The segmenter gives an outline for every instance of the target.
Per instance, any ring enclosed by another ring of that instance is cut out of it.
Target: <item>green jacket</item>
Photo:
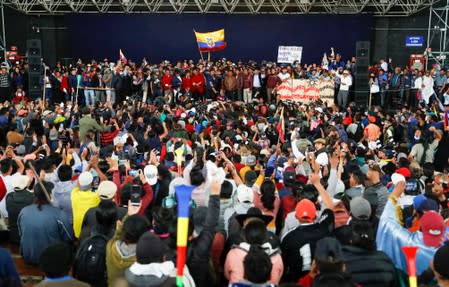
[[[84,115],[79,121],[80,143],[81,142],[82,144],[85,140],[85,135],[89,132],[103,131],[104,129],[103,125],[98,124],[96,120],[91,117],[91,115]]]
[[[129,254],[123,254],[119,247],[123,243],[119,240],[122,232],[121,228],[116,230],[113,238],[109,241],[106,247],[106,264],[107,270],[108,286],[113,286],[115,280],[123,276],[126,269],[130,267],[136,261],[135,248],[133,252],[129,252],[133,249],[128,247],[128,249]],[[126,217],[123,220],[125,223]]]

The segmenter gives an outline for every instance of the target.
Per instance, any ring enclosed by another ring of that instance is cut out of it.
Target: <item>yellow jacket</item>
[[[98,206],[100,202],[100,198],[97,193],[90,191],[81,191],[78,186],[72,190],[71,197],[72,206],[73,214],[73,228],[75,237],[79,237],[81,230],[83,219],[85,214],[90,208]]]

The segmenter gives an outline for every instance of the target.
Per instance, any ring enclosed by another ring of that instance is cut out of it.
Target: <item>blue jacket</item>
[[[77,76],[75,75],[76,76],[72,75],[69,75],[68,79],[69,81],[69,86],[72,88],[76,89],[77,87]]]
[[[182,85],[182,78],[178,78],[175,74],[173,77],[172,84],[173,89],[176,89],[181,87]]]
[[[21,286],[20,282],[21,282],[18,274],[11,256],[7,250],[3,248],[0,248],[0,286]]]
[[[35,203],[22,209],[19,215],[18,220],[19,233],[21,238],[20,252],[26,263],[37,264],[41,253],[45,248],[54,243],[73,240],[73,231],[68,219],[62,210],[47,204],[41,206],[41,210],[40,211]]]
[[[341,67],[345,68],[343,67],[345,67],[345,62],[342,60],[338,61],[340,62],[336,62],[332,61],[329,65],[329,70],[337,69]]]

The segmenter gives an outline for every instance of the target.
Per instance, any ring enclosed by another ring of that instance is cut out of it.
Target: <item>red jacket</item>
[[[63,92],[65,88],[68,94],[69,92],[70,94],[70,89],[69,80],[67,76],[63,76],[60,86],[60,90]]]
[[[2,177],[0,177],[0,201],[3,200],[3,199],[5,196],[7,192],[6,187],[5,185]]]
[[[204,92],[205,84],[205,79],[203,74],[197,73],[199,74],[193,75],[192,76],[192,92],[196,91],[200,93],[202,93]],[[198,85],[193,85],[195,83]]]
[[[21,101],[26,102],[28,101],[28,97],[26,95],[24,91],[23,91],[19,93],[17,92],[16,91],[14,98],[13,97],[12,102],[16,105],[20,103]]]
[[[164,74],[161,81],[162,82],[162,86],[164,91],[170,90],[172,89],[173,75],[169,74],[170,75]]]
[[[141,200],[141,207],[138,213],[139,215],[144,216],[146,208],[151,204],[153,197],[153,191],[151,186],[147,183],[143,184],[143,189],[145,193],[142,197]],[[126,205],[129,203],[122,203],[121,200],[120,193],[124,185],[129,183],[132,182],[132,178],[129,176],[127,176],[122,184],[121,185],[120,179],[120,175],[118,171],[114,171],[113,174],[113,181],[118,187],[119,192],[117,192],[115,197],[115,201],[118,206]]]
[[[189,90],[189,92],[192,88],[192,81],[190,77],[189,78],[185,77],[182,80],[182,88],[184,91]]]

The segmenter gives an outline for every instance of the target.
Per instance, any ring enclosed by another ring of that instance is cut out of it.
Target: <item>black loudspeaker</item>
[[[369,93],[369,78],[368,71],[370,63],[370,41],[357,41],[356,44],[356,69],[354,77],[354,100],[357,105],[366,107],[368,105]]]
[[[27,50],[29,69],[28,78],[29,88],[28,92],[30,99],[34,100],[35,99],[41,96],[41,89],[40,82],[42,75],[43,71],[42,66],[42,49],[41,40],[37,39],[28,39],[27,42]]]

